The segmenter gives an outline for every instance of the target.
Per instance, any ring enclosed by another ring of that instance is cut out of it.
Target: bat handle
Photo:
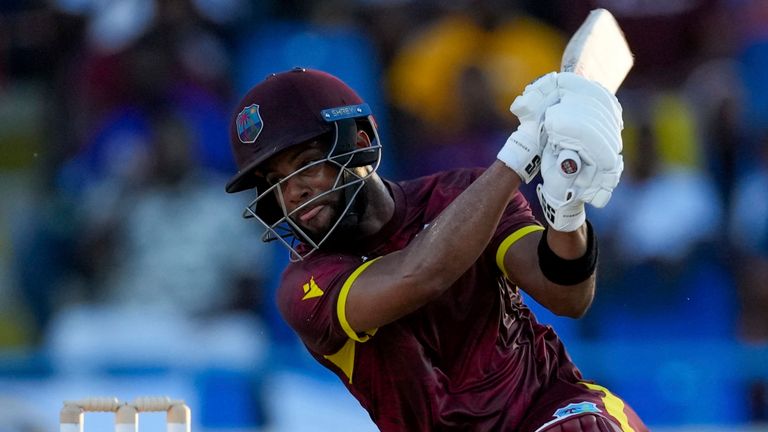
[[[577,175],[580,171],[582,162],[577,152],[569,149],[562,149],[558,155],[557,162],[561,174],[569,178]]]

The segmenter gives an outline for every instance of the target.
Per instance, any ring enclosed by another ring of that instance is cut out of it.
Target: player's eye
[[[311,159],[302,164],[301,170],[301,174],[307,176],[313,176],[319,174],[323,165],[323,159]]]
[[[275,173],[268,173],[265,177],[266,182],[271,186],[272,186],[278,183],[282,180],[281,176]]]

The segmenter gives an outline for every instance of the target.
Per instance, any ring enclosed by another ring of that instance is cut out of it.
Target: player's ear
[[[370,147],[371,143],[370,137],[368,135],[363,129],[357,131],[357,133],[356,146],[359,148],[363,148]]]

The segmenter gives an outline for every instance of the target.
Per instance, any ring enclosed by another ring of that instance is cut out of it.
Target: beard
[[[329,224],[321,229],[313,228],[297,223],[305,235],[316,244],[321,244],[321,248],[327,250],[345,250],[354,244],[355,240],[361,238],[360,222],[364,216],[368,201],[367,189],[363,186],[346,212],[345,209],[348,204],[347,194],[354,193],[346,188],[331,201],[325,204],[330,210]],[[331,235],[327,234],[332,229]]]
[[[325,207],[323,211],[327,214],[327,222],[319,226],[310,226],[297,219],[293,219],[294,223],[296,223],[306,237],[307,237],[315,243],[318,243],[324,239],[326,235],[332,228],[344,210],[344,205],[341,194],[334,194],[330,200],[322,200],[324,201],[321,205]]]

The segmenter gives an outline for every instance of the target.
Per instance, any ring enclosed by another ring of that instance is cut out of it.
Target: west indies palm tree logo
[[[251,143],[255,142],[263,128],[263,122],[259,112],[259,105],[253,104],[244,108],[238,115],[236,121],[238,136],[241,142],[246,143]]]

